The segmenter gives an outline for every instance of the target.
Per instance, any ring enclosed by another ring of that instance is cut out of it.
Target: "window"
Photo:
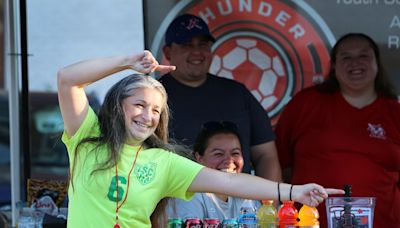
[[[21,9],[19,4],[3,7],[4,1],[0,1],[0,41],[4,38],[3,26],[18,31],[22,24],[26,25],[27,36],[25,41],[20,37],[13,37],[15,46],[25,42],[27,46],[27,71],[28,78],[27,82],[18,82],[16,87],[23,83],[28,83],[28,101],[25,108],[29,112],[25,113],[20,112],[13,114],[26,119],[28,135],[29,151],[21,151],[21,166],[25,164],[28,170],[21,168],[21,200],[26,200],[24,191],[27,178],[58,179],[67,179],[68,159],[65,147],[62,143],[60,138],[63,130],[63,125],[58,105],[56,78],[57,70],[71,63],[91,57],[127,54],[136,50],[144,50],[144,38],[142,1],[130,0],[111,1],[107,0],[96,0],[95,4],[91,1],[72,0],[66,1],[42,0],[26,0],[19,3],[27,9]],[[8,88],[6,81],[13,77],[21,77],[16,73],[0,74],[0,206],[11,203],[10,170],[10,135],[9,96],[14,88]],[[119,79],[117,76],[89,86],[87,90],[91,105],[96,109],[101,103],[109,85]],[[6,57],[5,66],[20,72],[21,65],[9,63],[10,53],[2,46],[4,42],[0,42],[0,49],[3,53],[0,58]],[[19,15],[6,15],[20,13],[20,9],[26,12],[26,21],[20,23],[13,20],[14,16],[19,19]],[[8,14],[6,8],[15,8]],[[0,70],[3,70],[3,61],[0,61]],[[25,57],[16,53],[18,59]]]

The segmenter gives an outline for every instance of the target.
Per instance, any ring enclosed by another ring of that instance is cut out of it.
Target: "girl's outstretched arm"
[[[243,198],[260,200],[267,199],[272,199],[276,200],[280,197],[281,201],[285,201],[289,200],[291,195],[292,200],[304,204],[315,207],[331,194],[344,194],[344,191],[340,189],[326,189],[317,184],[293,185],[293,187],[289,184],[273,182],[259,177],[246,174],[237,174],[227,173],[205,167],[204,167],[195,178],[188,190],[192,192],[208,192],[219,193]],[[279,186],[279,193],[278,190],[278,184]]]

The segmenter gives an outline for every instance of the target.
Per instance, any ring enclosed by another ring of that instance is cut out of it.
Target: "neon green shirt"
[[[131,175],[128,193],[127,192],[128,174],[133,164],[138,147],[124,145],[118,168],[119,205],[123,201],[124,197],[128,194],[126,201],[119,210],[119,223],[121,228],[142,227],[151,227],[150,216],[160,200],[166,197],[175,197],[190,200],[194,194],[186,191],[198,173],[204,167],[197,163],[168,151],[157,148],[142,148]],[[99,136],[98,118],[90,107],[88,113],[82,125],[72,138],[64,132],[62,139],[67,147],[71,166],[76,159],[76,165],[73,175],[73,188],[71,182],[68,191],[69,202],[68,211],[68,227],[74,228],[79,227],[113,227],[115,223],[116,209],[116,172],[115,167],[107,170],[91,173],[102,160],[106,159],[106,148],[102,146],[97,148],[95,143],[85,143],[80,147],[76,158],[74,154],[75,148],[80,140],[89,136]]]

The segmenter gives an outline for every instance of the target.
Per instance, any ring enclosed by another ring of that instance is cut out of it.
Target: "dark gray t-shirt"
[[[235,123],[238,127],[241,137],[244,162],[243,172],[250,172],[251,168],[250,161],[250,147],[274,140],[275,138],[268,115],[259,103],[243,84],[233,80],[215,76],[209,74],[207,79],[203,84],[198,87],[189,87],[179,82],[170,75],[164,75],[159,79],[166,89],[168,94],[168,103],[171,109],[170,136],[179,142],[192,147],[203,123],[210,121],[230,121]]]

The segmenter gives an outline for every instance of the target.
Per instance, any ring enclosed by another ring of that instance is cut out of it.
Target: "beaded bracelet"
[[[289,200],[292,201],[292,190],[293,186],[291,183],[290,191]]]
[[[280,182],[277,182],[278,196],[278,200],[279,204],[282,204],[281,200],[280,191]]]

